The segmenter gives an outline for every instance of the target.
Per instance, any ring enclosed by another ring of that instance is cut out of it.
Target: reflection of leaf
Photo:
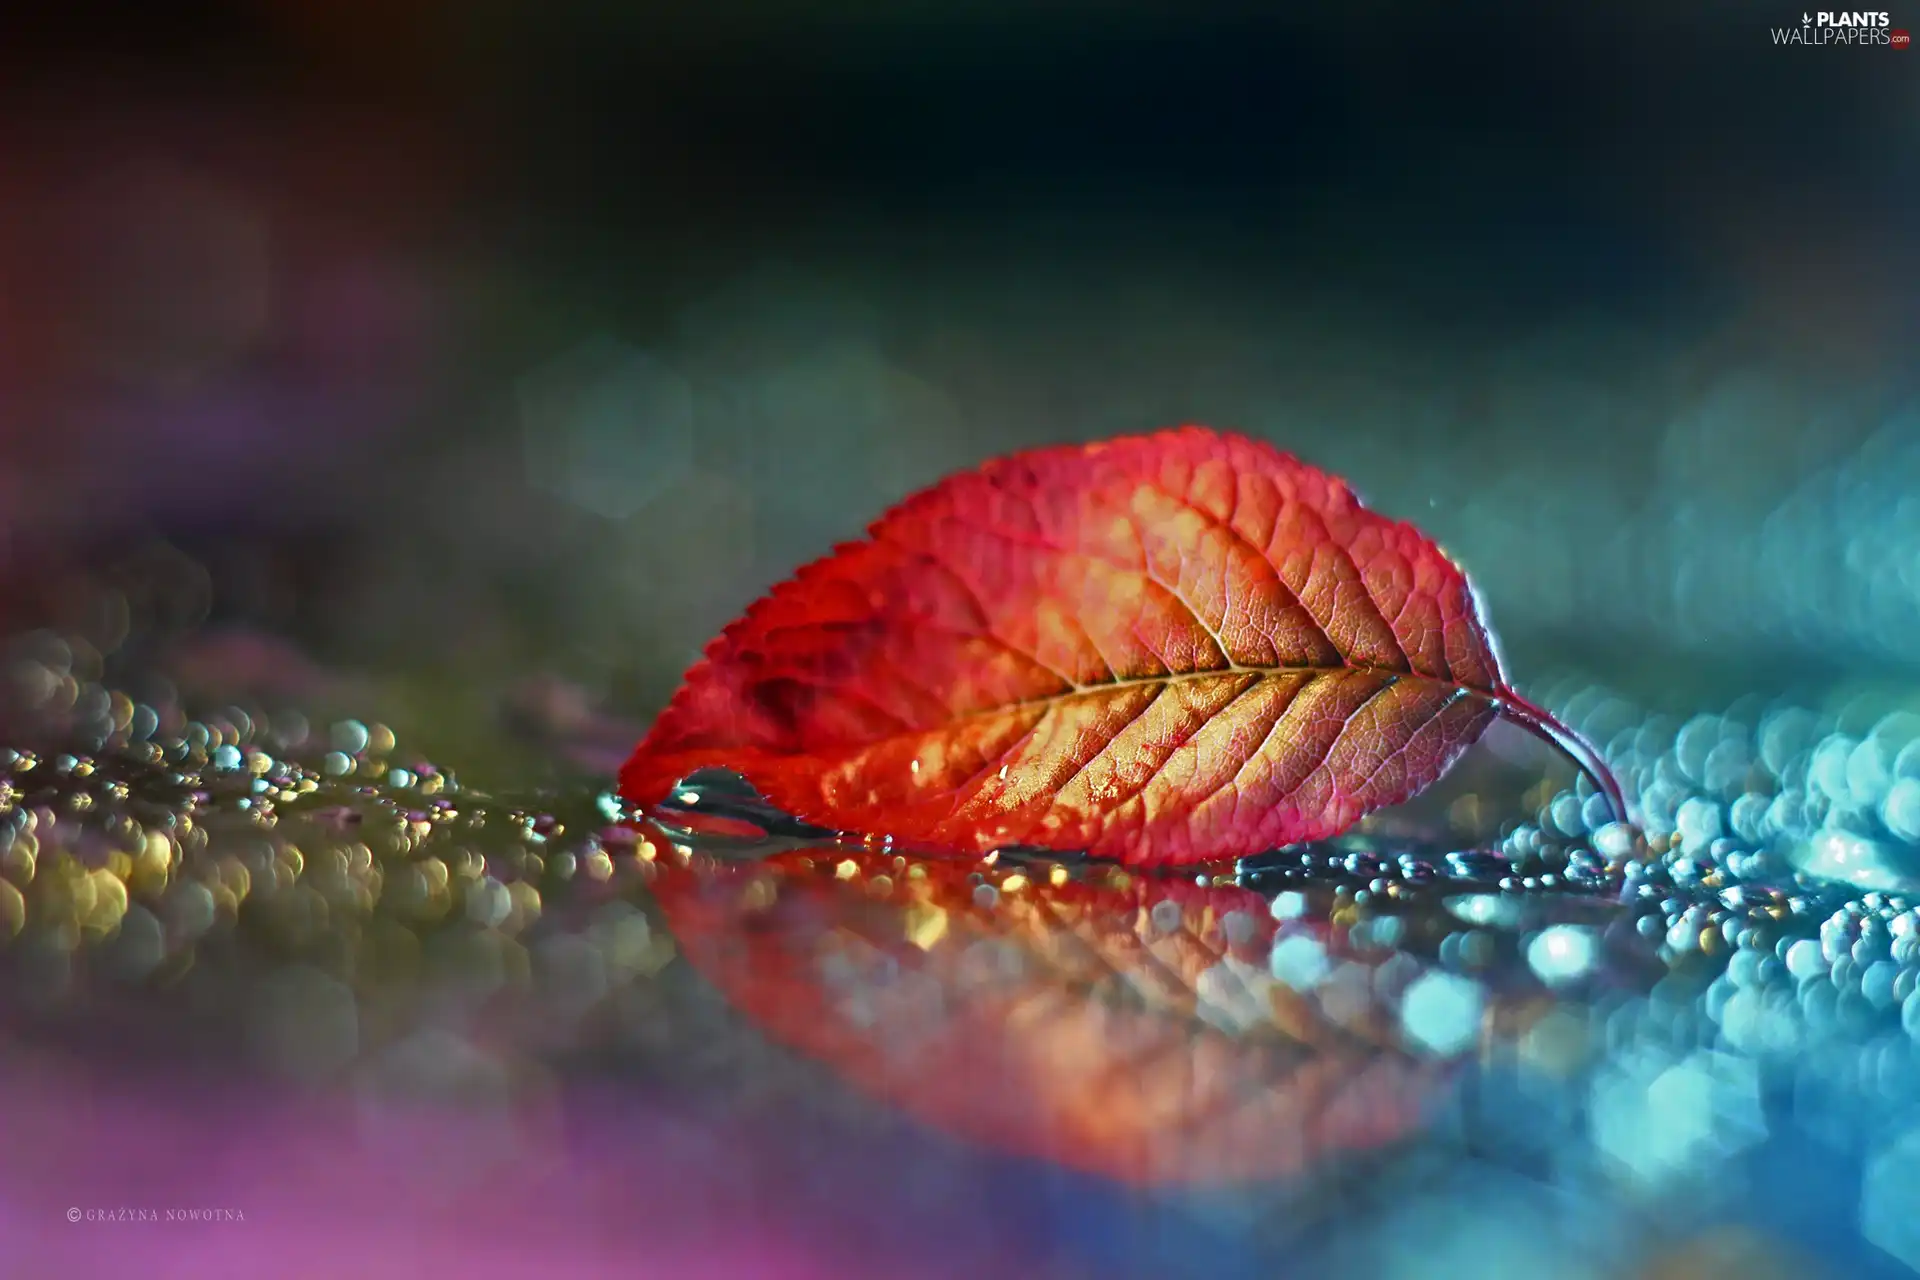
[[[1129,875],[1116,869],[1012,868],[819,847],[752,862],[727,862],[679,851],[658,861],[652,887],[685,956],[772,1038],[827,1063],[854,1086],[964,1139],[1133,1182],[1215,1182],[1295,1173],[1329,1156],[1391,1142],[1411,1129],[1446,1068],[1397,1051],[1370,991],[1368,966],[1346,957],[1344,998],[1332,1002],[1274,979],[1269,958],[1277,929],[1264,899],[1243,889]],[[1323,930],[1301,937],[1343,962],[1337,939]]]
[[[683,776],[712,765],[740,771],[773,803],[806,820],[974,854],[1013,844],[1082,851],[1141,864],[1220,859],[1338,833],[1368,811],[1402,800],[1436,780],[1502,709],[1565,744],[1570,736],[1508,689],[1466,577],[1419,531],[1366,511],[1342,483],[1260,443],[1195,427],[1160,434],[1022,454],[949,479],[883,516],[865,541],[847,545],[776,589],[718,638],[622,773],[622,792],[643,806],[659,803]]]

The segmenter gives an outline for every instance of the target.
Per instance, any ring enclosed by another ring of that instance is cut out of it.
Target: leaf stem
[[[1563,724],[1549,712],[1524,697],[1509,686],[1503,685],[1496,690],[1495,704],[1515,722],[1569,758],[1595,785],[1606,798],[1616,820],[1625,823],[1630,821],[1627,805],[1619,783],[1594,746],[1578,733]]]

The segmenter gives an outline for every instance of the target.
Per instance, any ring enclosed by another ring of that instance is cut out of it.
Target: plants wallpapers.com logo
[[[1862,47],[1878,46],[1904,50],[1910,47],[1910,35],[1905,29],[1892,29],[1890,15],[1886,12],[1836,11],[1803,12],[1800,26],[1774,27],[1771,33],[1775,45],[1798,45]]]

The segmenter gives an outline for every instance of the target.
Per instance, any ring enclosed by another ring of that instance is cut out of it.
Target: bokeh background
[[[644,725],[703,642],[756,593],[923,483],[1006,449],[1200,420],[1264,435],[1347,477],[1381,509],[1422,523],[1476,574],[1524,686],[1576,671],[1676,712],[1764,688],[1823,698],[1862,683],[1903,686],[1920,666],[1920,425],[1909,229],[1920,222],[1920,75],[1901,52],[1775,47],[1768,29],[1800,15],[1748,5],[1557,7],[1035,5],[232,3],[70,9],[6,43],[0,176],[0,371],[6,607],[20,626],[127,606],[166,634],[216,636],[210,680],[316,679],[289,653],[233,637],[284,641],[430,750],[489,755],[501,704],[530,699],[569,724],[592,709]]]
[[[248,706],[303,725],[369,770],[368,727],[486,787],[573,787],[616,766],[707,639],[757,594],[924,483],[1009,449],[1200,421],[1265,437],[1347,477],[1376,507],[1430,530],[1477,578],[1520,687],[1559,707],[1579,698],[1662,786],[1655,833],[1710,872],[1734,838],[1854,867],[1853,840],[1920,840],[1920,750],[1906,750],[1920,712],[1920,325],[1910,229],[1920,224],[1920,53],[1776,45],[1799,8],[1715,1],[1574,6],[956,3],[214,0],[176,5],[66,5],[0,38],[0,627],[26,704],[123,687],[156,706]],[[1501,1085],[1436,1163],[1348,1185],[1372,1233],[1330,1228],[1299,1256],[1267,1200],[1202,1198],[1155,1210],[1074,1177],[954,1152],[889,1119],[823,1184],[814,1156],[846,1132],[798,1114],[749,1030],[665,1033],[649,994],[634,1019],[678,1080],[725,1073],[728,1100],[689,1117],[621,1071],[569,1075],[573,1129],[592,1138],[507,1236],[464,1233],[477,1205],[512,1200],[528,1149],[480,1161],[461,1125],[343,1154],[313,1143],[335,1120],[222,1093],[145,1108],[104,1051],[87,1075],[23,1037],[3,1042],[15,1116],[48,1116],[10,1148],[76,1153],[46,1177],[176,1179],[181,1148],[223,1134],[195,1184],[214,1196],[275,1181],[278,1204],[329,1196],[340,1220],[214,1240],[167,1261],[184,1275],[301,1264],[400,1275],[449,1257],[519,1275],[548,1261],[693,1274],[883,1274],[1228,1270],[1305,1256],[1355,1274],[1422,1275],[1456,1254],[1501,1275],[1561,1274],[1587,1248],[1597,1275],[1813,1275],[1764,1227],[1806,1209],[1796,1248],[1823,1249],[1877,1186],[1875,1247],[1835,1254],[1856,1275],[1919,1253],[1899,1172],[1920,1129],[1887,1130],[1864,1181],[1757,1132],[1692,1057],[1678,1078],[1618,1063],[1622,1099],[1655,1077],[1677,1090],[1610,1153],[1634,1169],[1697,1149],[1750,1154],[1751,1222],[1722,1230],[1669,1215],[1650,1191],[1625,1227],[1555,1179],[1473,1156],[1535,1124]],[[425,1237],[338,1200],[349,1182],[371,1206],[465,1161],[503,1170]],[[1919,959],[1854,921],[1793,964],[1906,965],[1905,1007]],[[465,1047],[395,1018],[377,1070],[474,1066]],[[1913,1104],[1893,1074],[1845,1095],[1850,1117]],[[5,1210],[36,1231],[35,1171],[11,1161]],[[500,1059],[534,1063],[530,1131],[543,1142],[549,1045]],[[1761,711],[1789,704],[1800,718],[1777,750]],[[831,1239],[868,1204],[885,1233]],[[1462,1198],[1510,1206],[1460,1229]],[[162,1265],[136,1241],[105,1270]],[[1911,892],[1910,867],[1871,884]]]

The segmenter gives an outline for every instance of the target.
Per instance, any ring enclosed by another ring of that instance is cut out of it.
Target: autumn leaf
[[[853,1088],[964,1141],[1136,1184],[1210,1184],[1302,1174],[1337,1156],[1379,1148],[1414,1132],[1452,1074],[1454,1062],[1401,1048],[1392,1010],[1374,997],[1372,976],[1388,953],[1359,953],[1325,922],[1288,925],[1316,954],[1349,968],[1351,1000],[1329,1002],[1272,977],[1270,959],[1278,929],[1264,897],[1237,886],[1133,875],[1116,868],[987,867],[869,851],[815,848],[748,862],[696,855],[661,839],[649,885],[682,954],[768,1037],[828,1065]]]
[[[920,847],[976,854],[1011,845],[1080,852],[1139,865],[1208,862],[1330,836],[1432,784],[1503,713],[1569,750],[1625,817],[1617,787],[1592,750],[1510,689],[1466,575],[1419,530],[1368,511],[1342,482],[1260,442],[1194,426],[1161,433],[1022,453],[947,479],[887,512],[868,532],[774,589],[716,640],[621,772],[621,792],[640,806],[658,805],[685,776],[712,766],[736,771],[787,813],[832,829],[890,836]]]

